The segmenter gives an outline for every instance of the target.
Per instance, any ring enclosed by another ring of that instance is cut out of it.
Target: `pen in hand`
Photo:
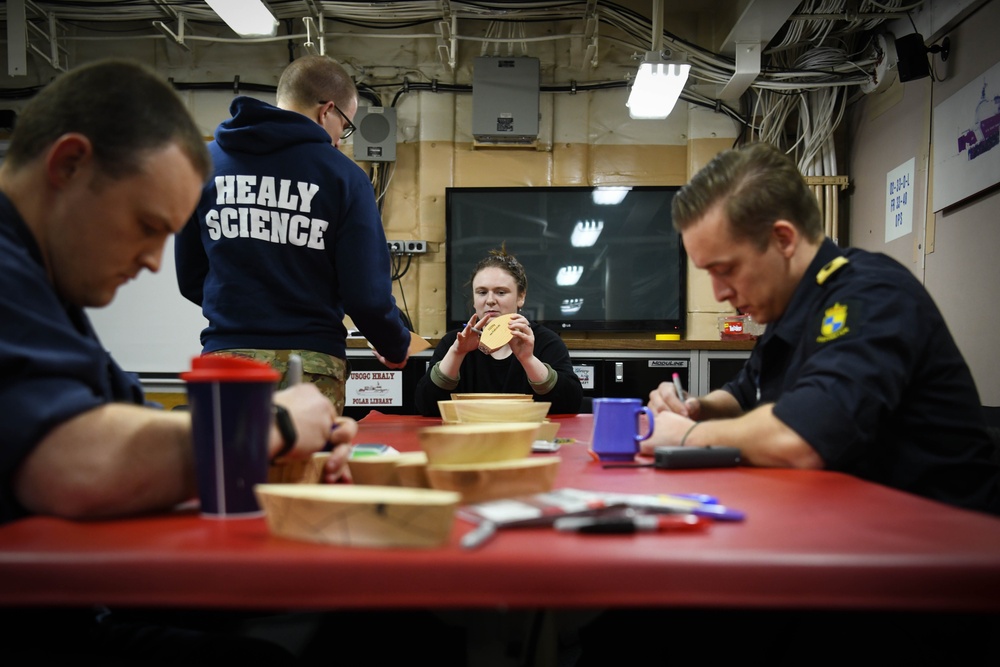
[[[300,384],[302,380],[302,375],[303,371],[302,366],[302,360],[300,355],[293,353],[289,355],[286,376],[286,386],[291,387]]]
[[[678,399],[683,402],[687,397],[687,395],[683,388],[681,383],[679,374],[677,372],[673,372],[672,379],[673,383]]]

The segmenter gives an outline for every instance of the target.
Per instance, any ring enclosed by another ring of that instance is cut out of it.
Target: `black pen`
[[[648,515],[638,514],[633,516],[593,517],[564,517],[555,521],[554,526],[557,530],[590,534],[629,534],[639,532],[655,532],[700,530],[707,526],[710,520],[693,514]]]

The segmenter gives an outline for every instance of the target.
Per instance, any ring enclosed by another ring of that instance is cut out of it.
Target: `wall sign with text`
[[[403,405],[402,387],[403,383],[403,375],[401,370],[385,370],[383,371],[352,371],[346,383],[346,407],[357,406],[399,406]]]
[[[885,243],[906,235],[912,231],[912,225],[914,198],[914,176],[915,158],[911,159],[887,173],[886,197]]]

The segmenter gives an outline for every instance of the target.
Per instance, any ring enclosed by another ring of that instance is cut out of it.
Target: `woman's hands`
[[[534,348],[535,338],[534,333],[527,318],[520,314],[513,314],[509,322],[509,328],[513,336],[509,344],[512,352],[518,360],[523,366],[526,362],[534,357]]]

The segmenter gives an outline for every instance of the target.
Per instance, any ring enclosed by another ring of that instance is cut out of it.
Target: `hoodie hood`
[[[297,112],[282,109],[250,97],[240,96],[234,99],[230,106],[231,118],[220,124],[215,132],[215,139],[223,150],[263,155],[298,144],[314,143],[325,144],[333,149],[331,136],[317,123]]]

